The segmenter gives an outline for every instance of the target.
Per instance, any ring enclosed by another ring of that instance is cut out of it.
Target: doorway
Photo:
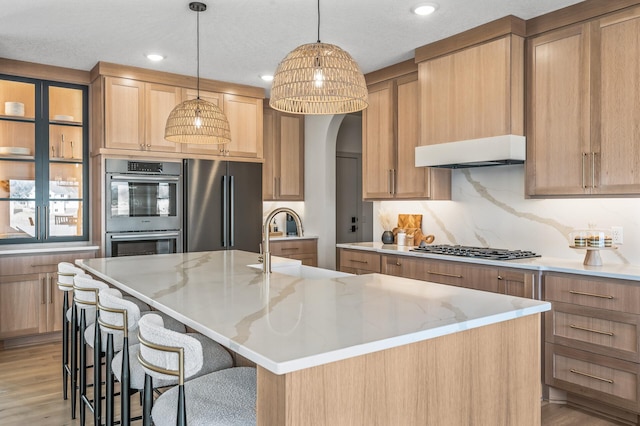
[[[362,201],[362,117],[361,113],[347,115],[342,122],[338,132],[336,143],[336,243],[344,243],[372,241],[373,229],[372,217],[373,213],[373,202]]]

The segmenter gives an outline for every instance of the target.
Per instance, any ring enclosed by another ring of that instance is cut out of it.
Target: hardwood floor
[[[61,343],[50,343],[41,345],[0,351],[0,425],[5,426],[23,425],[46,426],[72,426],[80,425],[79,418],[70,420],[70,400],[63,400],[61,378]],[[542,426],[599,426],[620,425],[606,419],[563,405],[544,403],[542,407]],[[138,396],[133,395],[132,400],[132,410],[139,415]],[[92,418],[88,418],[87,424],[93,424]],[[116,401],[116,412],[120,402]]]

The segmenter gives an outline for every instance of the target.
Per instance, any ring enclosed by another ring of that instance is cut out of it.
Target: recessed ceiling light
[[[438,6],[437,4],[433,3],[422,3],[417,5],[411,10],[416,14],[422,16],[430,15],[431,14],[437,10]]]
[[[268,82],[272,81],[274,77],[272,76],[274,75],[270,75],[264,74],[266,75],[261,75],[260,78],[265,81]]]
[[[155,62],[160,61],[164,59],[164,56],[159,54],[153,53],[151,53],[146,55],[147,59],[148,59]]]

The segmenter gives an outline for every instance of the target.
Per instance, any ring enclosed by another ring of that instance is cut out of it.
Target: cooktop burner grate
[[[410,251],[453,256],[479,258],[493,260],[509,260],[531,258],[541,256],[531,251],[514,250],[478,247],[455,245],[427,245],[421,242],[421,245]]]

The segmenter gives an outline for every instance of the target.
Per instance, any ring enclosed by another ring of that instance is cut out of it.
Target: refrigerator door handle
[[[228,229],[229,215],[228,202],[229,198],[227,181],[227,177],[225,174],[223,177],[223,207],[222,205],[223,210],[222,237],[222,246],[226,248],[228,245],[227,236],[228,238]]]
[[[235,234],[235,220],[234,222],[235,214],[235,191],[234,176],[230,176],[230,226],[229,230],[230,236],[230,248],[235,246],[234,238]]]

